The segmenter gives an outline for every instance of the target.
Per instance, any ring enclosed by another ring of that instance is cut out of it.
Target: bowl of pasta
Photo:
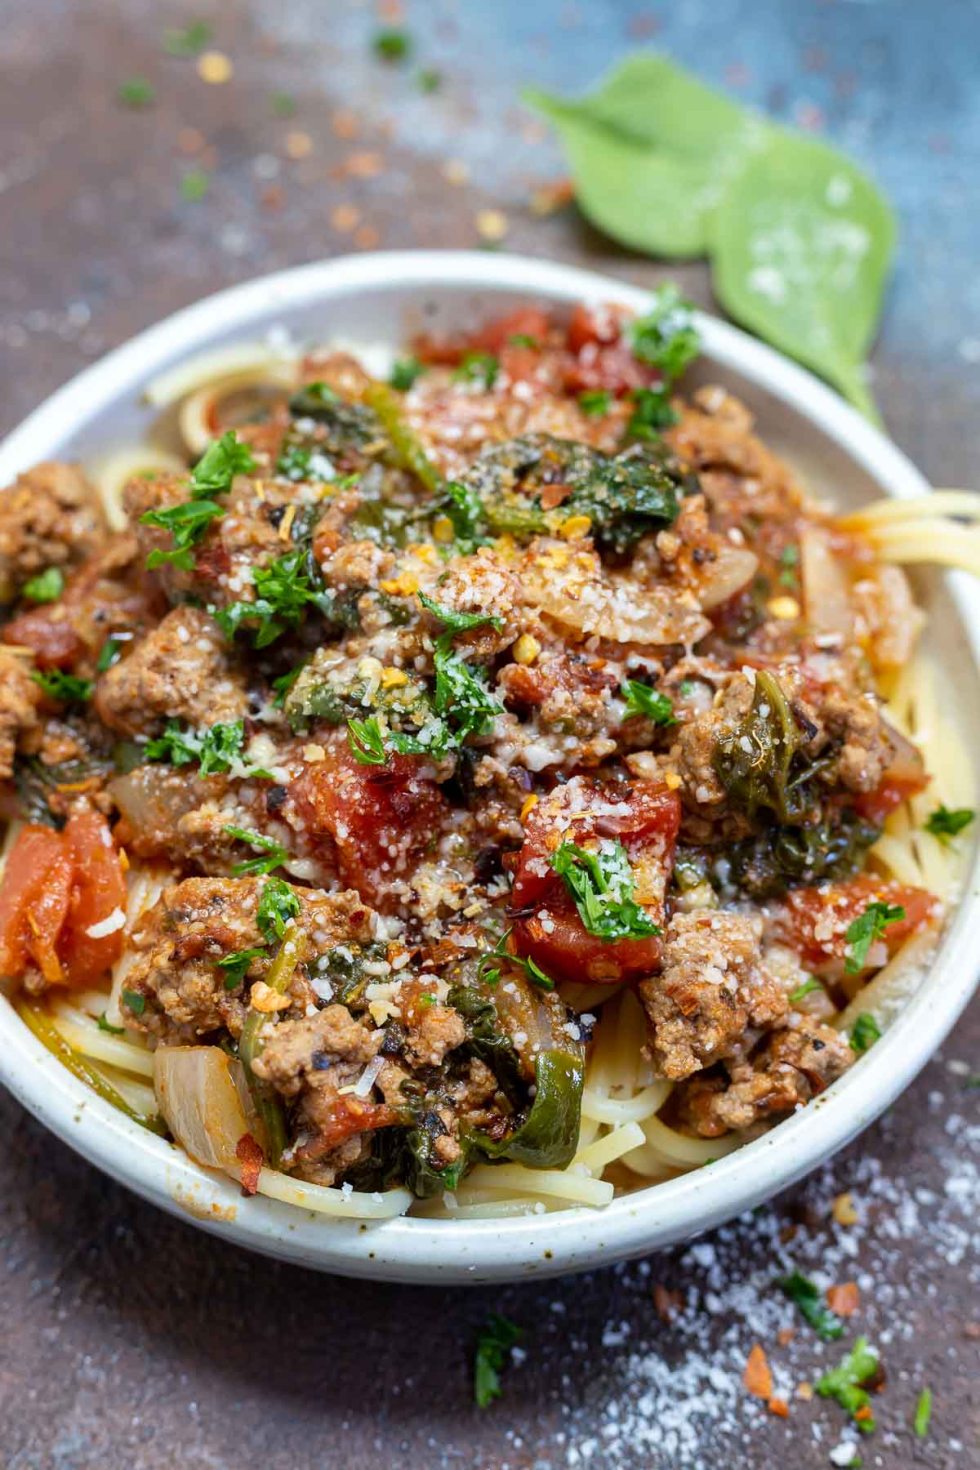
[[[49,1130],[144,1198],[238,1244],[323,1270],[397,1280],[477,1282],[585,1269],[673,1243],[751,1207],[828,1158],[891,1104],[952,1027],[976,984],[975,752],[962,735],[980,715],[977,495],[931,489],[895,445],[806,372],[662,286],[652,293],[575,268],[497,254],[416,251],[319,262],[231,288],[154,326],[61,388],[5,441],[0,468],[0,779],[5,827],[0,907],[0,1078]]]

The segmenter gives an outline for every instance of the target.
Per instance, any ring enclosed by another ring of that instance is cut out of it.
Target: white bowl
[[[261,1197],[243,1199],[236,1184],[197,1168],[182,1152],[133,1124],[75,1080],[34,1038],[4,999],[0,999],[0,1078],[39,1120],[89,1160],[154,1203],[229,1240],[281,1258],[341,1274],[406,1281],[481,1282],[583,1270],[671,1244],[749,1209],[810,1171],[859,1133],[896,1098],[948,1033],[974,989],[978,959],[971,930],[980,921],[975,850],[962,901],[927,978],[886,1036],[820,1099],[747,1146],[706,1168],[616,1200],[607,1207],[500,1220],[435,1221],[406,1218],[375,1224],[325,1219]],[[305,342],[348,341],[397,345],[418,328],[463,327],[524,302],[616,301],[643,311],[646,294],[615,279],[538,260],[496,254],[429,251],[365,255],[311,264],[231,288],[178,313],[107,356],[53,395],[0,448],[0,485],[40,459],[85,458],[144,433],[152,417],[140,395],[150,378],[194,354],[226,343],[254,341],[280,325]],[[762,438],[790,459],[812,488],[845,506],[886,494],[908,498],[929,488],[902,453],[830,390],[770,349],[714,318],[700,317],[705,356],[695,376],[729,385],[756,413]],[[975,724],[980,716],[980,595],[964,576],[921,579],[932,615],[934,646],[957,717]]]

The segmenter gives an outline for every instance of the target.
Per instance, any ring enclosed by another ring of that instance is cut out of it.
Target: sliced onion
[[[259,342],[214,349],[182,362],[154,378],[144,390],[144,399],[156,408],[166,407],[205,385],[214,386],[217,380],[261,374],[268,380],[275,374],[289,374],[289,382],[296,382],[296,364],[283,353]]]
[[[178,423],[182,439],[188,450],[195,457],[203,454],[212,440],[230,425],[222,420],[222,404],[250,389],[271,391],[294,388],[296,383],[295,366],[278,364],[255,368],[228,376],[190,393],[182,402],[178,414]]]
[[[802,582],[806,619],[810,632],[815,635],[840,635],[846,639],[853,635],[854,616],[848,579],[839,559],[833,551],[829,534],[821,527],[808,527],[801,534],[800,547]]]
[[[153,1056],[153,1081],[158,1107],[173,1135],[193,1160],[204,1167],[218,1168],[238,1178],[240,1167],[236,1152],[239,1141],[250,1130],[241,1095],[232,1070],[233,1062],[220,1048],[213,1046],[158,1047]]]
[[[753,579],[758,567],[758,557],[748,549],[723,544],[714,559],[705,566],[702,580],[695,592],[703,609],[708,610],[718,606],[740,592]]]
[[[111,780],[108,788],[113,800],[134,831],[158,838],[174,831],[180,818],[201,801],[195,783],[177,777],[171,768],[144,766]]]
[[[587,636],[595,635],[619,643],[645,643],[661,646],[676,644],[691,645],[711,629],[694,597],[660,586],[640,588],[634,581],[590,578],[580,583],[559,571],[544,572],[538,567],[531,567],[524,574],[524,590],[527,601],[541,608],[550,618]]]

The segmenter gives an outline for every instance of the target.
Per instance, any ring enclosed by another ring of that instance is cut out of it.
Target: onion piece
[[[853,635],[854,617],[849,582],[838,558],[833,551],[829,534],[820,527],[808,527],[801,533],[800,544],[801,578],[806,620],[812,635],[840,635],[847,640]]]
[[[702,579],[694,591],[702,608],[707,610],[713,609],[734,596],[750,583],[758,568],[758,557],[749,549],[723,544],[712,561],[705,564],[702,573]]]
[[[522,573],[524,593],[528,602],[541,608],[549,618],[586,636],[596,635],[618,643],[647,643],[659,646],[678,644],[690,646],[711,630],[694,596],[662,586],[643,587],[628,579],[608,579],[588,573],[583,577],[539,565],[527,566]]]
[[[252,375],[253,380],[260,375],[268,381],[278,375],[289,375],[289,383],[296,383],[298,375],[296,362],[283,353],[259,342],[215,349],[198,355],[158,375],[146,387],[143,395],[146,401],[156,408],[167,407],[203,386],[215,387],[216,380]]]
[[[250,1131],[240,1092],[232,1072],[232,1061],[220,1048],[213,1046],[157,1047],[153,1055],[153,1084],[158,1106],[174,1137],[192,1159],[202,1166],[219,1169],[237,1178],[242,1170],[236,1152],[240,1139]]]
[[[296,388],[296,367],[279,364],[251,369],[222,378],[192,392],[182,401],[178,413],[178,424],[183,441],[191,455],[196,457],[204,453],[211,441],[220,435],[229,424],[221,420],[221,406],[223,402],[250,389],[279,390],[287,390]]]

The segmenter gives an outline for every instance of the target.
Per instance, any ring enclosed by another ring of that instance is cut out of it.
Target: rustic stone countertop
[[[880,1347],[888,1384],[874,1402],[880,1430],[857,1446],[867,1468],[965,1470],[980,1463],[977,1266],[979,1010],[975,1009],[887,1117],[822,1173],[741,1222],[637,1264],[555,1282],[463,1291],[371,1285],[309,1274],[239,1251],[153,1210],[87,1166],[4,1097],[0,1101],[0,1463],[7,1470],[357,1470],[393,1464],[555,1470],[562,1466],[802,1470],[847,1462],[851,1430],[836,1404],[797,1396],[862,1331]],[[631,47],[653,43],[781,119],[823,133],[869,164],[897,204],[903,244],[875,363],[876,391],[892,433],[937,485],[974,485],[980,386],[978,7],[964,0],[921,6],[839,0],[684,0],[673,7],[603,0],[388,5],[415,43],[412,59],[388,66],[373,54],[374,7],[340,0],[162,5],[146,0],[0,0],[0,341],[5,429],[89,361],[174,309],[228,283],[317,257],[379,247],[474,246],[501,232],[506,248],[590,265],[641,283],[663,278],[663,266],[619,252],[568,209],[540,218],[528,208],[532,190],[563,172],[555,145],[515,100],[526,82],[575,92]],[[771,1284],[787,1257],[825,1283],[856,1280],[862,1300],[843,1343],[820,1344]],[[471,1346],[489,1310],[506,1313],[525,1333],[498,1404],[481,1414],[471,1402]],[[754,1342],[764,1343],[790,1417],[774,1418],[741,1388],[743,1365]],[[229,68],[165,54],[162,32],[206,17]],[[140,110],[120,103],[116,89],[135,76],[151,82],[156,100]],[[670,271],[699,302],[710,303],[706,271],[695,265]],[[928,1437],[911,1434],[915,1402],[926,1385],[936,1398]],[[438,91],[422,90],[419,69],[441,72]],[[835,1220],[850,1193],[854,1223]]]

